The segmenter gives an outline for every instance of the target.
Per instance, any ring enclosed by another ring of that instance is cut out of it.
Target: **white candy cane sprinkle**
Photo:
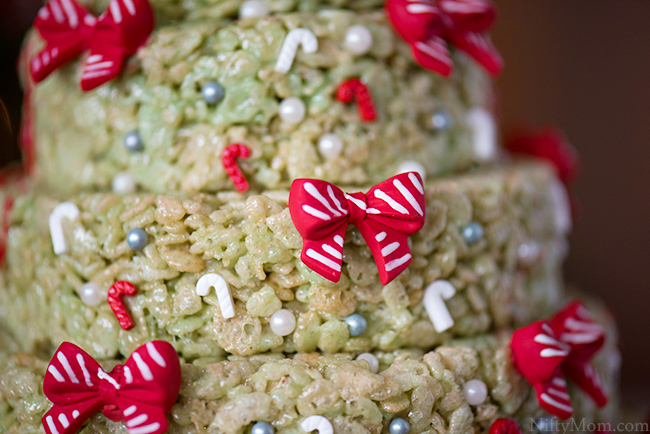
[[[300,425],[303,430],[309,433],[316,430],[318,434],[333,434],[334,432],[333,427],[331,423],[328,419],[323,416],[318,415],[314,415],[308,417],[302,421]]]
[[[455,295],[456,290],[451,283],[445,280],[437,280],[428,286],[425,290],[423,301],[426,310],[437,332],[439,333],[449,329],[454,325],[453,319],[444,301],[451,298]]]
[[[201,277],[197,283],[196,288],[197,295],[206,296],[210,292],[210,288],[214,288],[218,299],[222,315],[226,319],[235,317],[234,304],[227,282],[219,275],[215,273],[209,273]]]
[[[50,215],[49,220],[49,225],[54,252],[58,255],[68,252],[68,247],[66,243],[63,228],[63,219],[74,220],[78,218],[79,214],[79,209],[73,203],[65,202],[56,206]]]
[[[315,53],[318,49],[318,41],[315,35],[310,30],[299,28],[291,31],[286,36],[275,66],[275,70],[280,73],[284,74],[288,73],[292,66],[295,59],[298,47],[302,46],[304,52],[309,53]]]

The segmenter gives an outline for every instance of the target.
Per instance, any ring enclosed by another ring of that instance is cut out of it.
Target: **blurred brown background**
[[[537,127],[553,123],[564,130],[581,155],[582,171],[574,190],[581,204],[581,214],[571,238],[571,253],[566,268],[567,280],[603,297],[616,315],[620,326],[623,357],[623,378],[626,400],[642,404],[650,403],[650,340],[646,335],[650,330],[650,82],[650,0],[497,0],[500,20],[492,35],[506,61],[506,69],[498,81],[501,98],[504,129],[522,124]],[[0,0],[0,96],[10,111],[15,133],[19,123],[20,93],[14,71],[15,61],[22,36],[36,13],[41,0]],[[17,148],[0,126],[0,161],[4,163],[20,159]]]
[[[623,379],[627,399],[650,405],[650,240],[650,0],[496,0],[501,18],[492,35],[506,62],[506,68],[498,81],[502,106],[503,122],[506,128],[524,122],[534,126],[553,124],[563,129],[580,154],[582,169],[575,186],[575,193],[582,207],[571,238],[571,251],[566,267],[566,280],[602,297],[615,313],[620,329],[623,354]]]

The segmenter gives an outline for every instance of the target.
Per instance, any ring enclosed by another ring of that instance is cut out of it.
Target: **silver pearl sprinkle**
[[[467,244],[471,245],[477,242],[482,238],[483,234],[483,229],[481,225],[475,222],[472,222],[463,228],[461,233],[463,237]]]
[[[224,98],[224,89],[219,83],[215,82],[208,82],[202,89],[202,95],[204,99],[207,103],[212,105],[217,104]]]
[[[265,422],[256,422],[251,429],[250,434],[272,434],[274,433],[274,429],[269,423]]]
[[[348,326],[350,335],[353,336],[358,336],[364,333],[367,327],[367,322],[365,318],[361,315],[357,314],[352,314],[345,319],[345,321]]]
[[[127,150],[134,153],[138,152],[142,152],[144,149],[144,144],[141,136],[139,131],[135,130],[128,133],[124,138],[124,145]]]
[[[443,110],[438,110],[440,111],[435,112],[432,119],[433,128],[438,131],[446,131],[452,128],[454,124],[453,118],[451,116],[448,112]]]
[[[141,250],[145,248],[149,241],[149,237],[147,233],[143,229],[139,228],[134,228],[128,232],[126,240],[129,247],[134,250]]]
[[[391,421],[389,426],[389,430],[390,434],[408,434],[410,430],[410,426],[409,422],[402,418],[396,418]]]

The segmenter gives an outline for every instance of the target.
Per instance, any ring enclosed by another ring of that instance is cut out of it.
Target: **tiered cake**
[[[5,251],[0,284],[0,431],[7,433],[254,433],[495,433],[503,433],[548,426],[551,415],[599,422],[614,419],[617,358],[615,330],[605,310],[592,302],[569,305],[560,274],[571,217],[565,190],[551,165],[533,160],[514,162],[498,149],[492,88],[485,70],[498,72],[500,62],[485,33],[493,18],[492,6],[482,0],[312,0],[196,0],[51,0],[41,11],[25,44],[21,65],[26,93],[23,145],[28,179],[7,178],[1,197]]]

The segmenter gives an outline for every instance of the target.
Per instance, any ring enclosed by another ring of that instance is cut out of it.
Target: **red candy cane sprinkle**
[[[114,313],[122,329],[127,330],[131,329],[135,325],[126,308],[121,297],[124,296],[134,296],[138,291],[136,287],[131,283],[126,281],[118,281],[111,286],[108,292],[108,302]]]
[[[344,103],[350,103],[355,98],[363,121],[369,122],[374,121],[377,117],[373,99],[366,85],[361,82],[361,80],[355,78],[344,81],[338,88],[336,96],[337,100]]]
[[[221,156],[223,166],[238,192],[243,193],[249,189],[249,184],[236,162],[236,158],[247,158],[250,156],[251,152],[250,148],[243,144],[235,143],[226,147]]]

